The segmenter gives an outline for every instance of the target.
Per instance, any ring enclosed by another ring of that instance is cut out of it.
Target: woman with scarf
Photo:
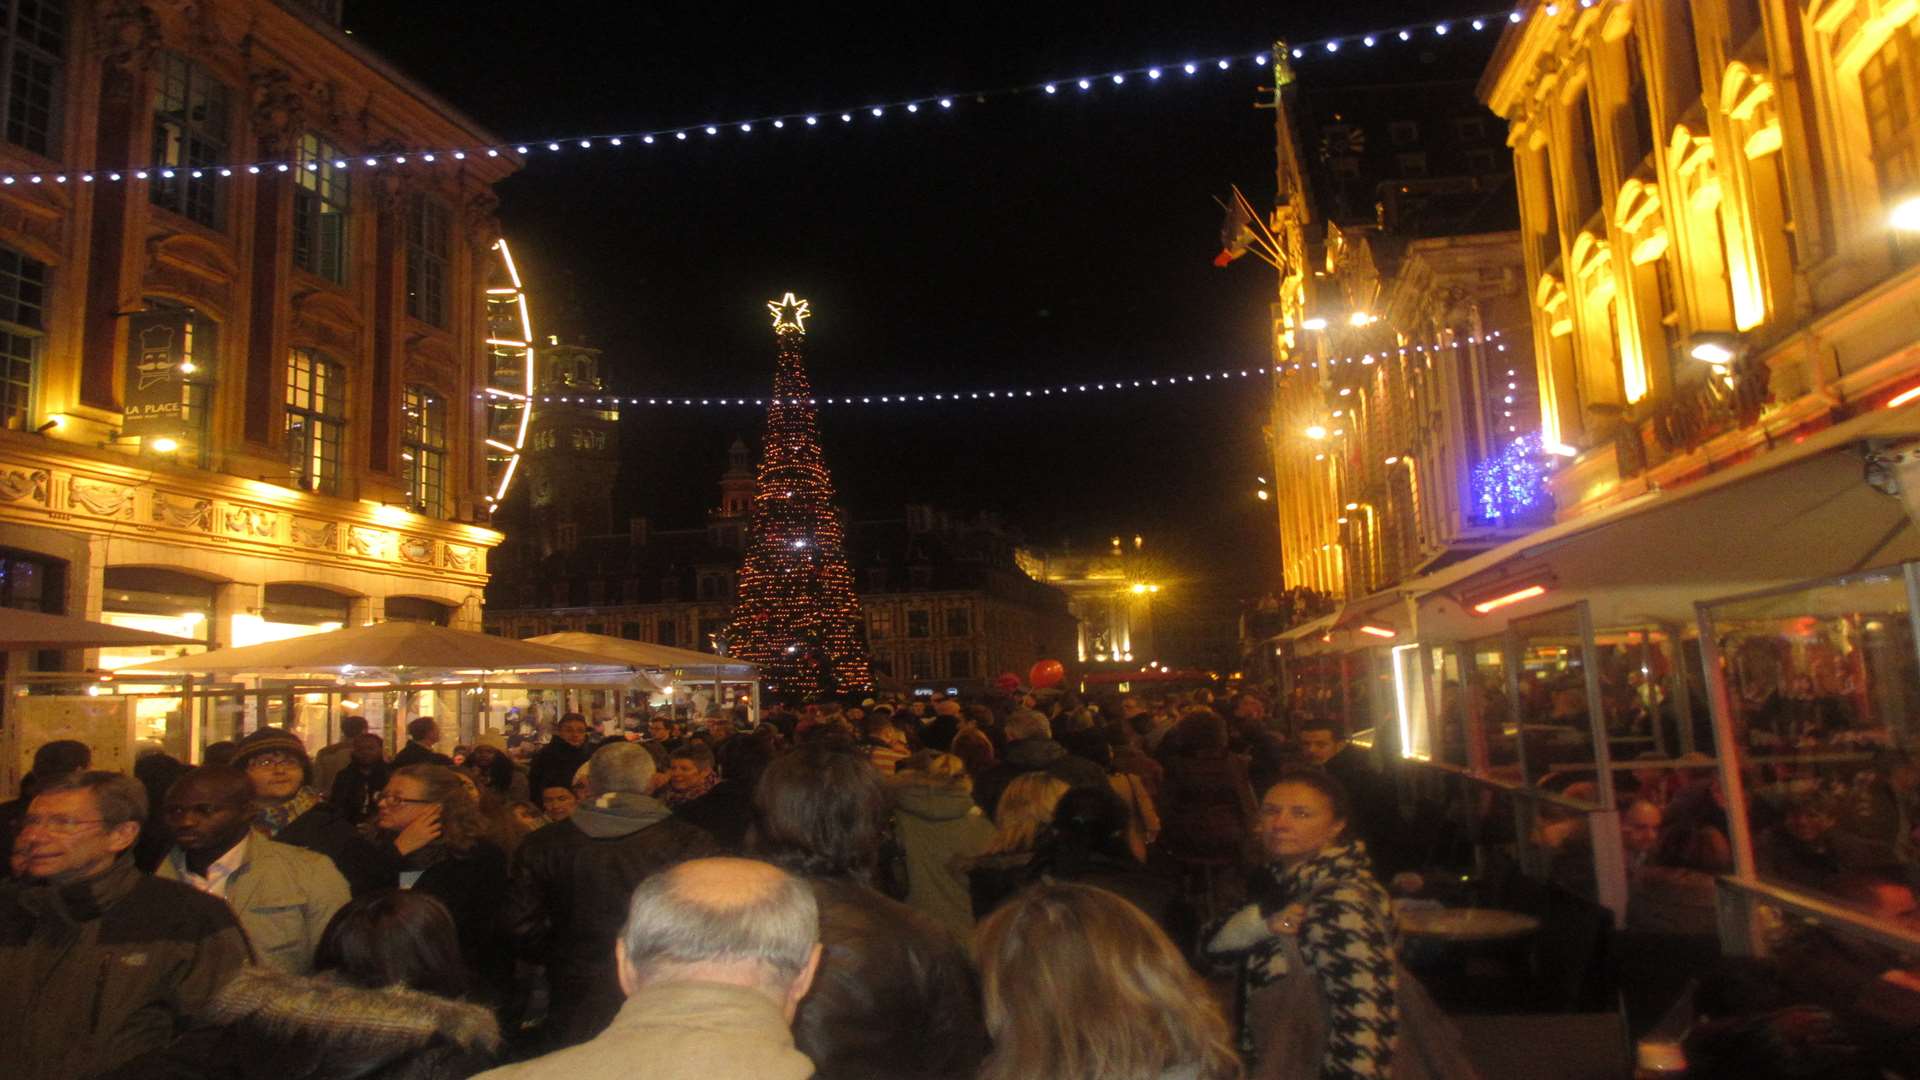
[[[245,737],[239,744],[231,763],[245,771],[253,790],[256,812],[255,827],[274,840],[320,853],[332,859],[357,897],[379,886],[378,880],[355,858],[354,845],[356,830],[349,812],[325,800],[312,785],[312,765],[305,745],[298,736],[279,728],[263,727]]]
[[[1393,942],[1395,929],[1388,893],[1373,876],[1363,844],[1348,835],[1350,803],[1343,786],[1316,768],[1287,768],[1267,792],[1259,808],[1255,835],[1267,859],[1253,892],[1260,899],[1210,927],[1203,938],[1208,956],[1237,964],[1237,1043],[1253,1080],[1373,1080],[1475,1076],[1445,1018],[1398,963]]]
[[[466,778],[448,766],[421,764],[395,769],[381,796],[378,813],[352,846],[351,861],[380,888],[400,888],[433,896],[446,905],[453,917],[463,958],[482,984],[480,996],[497,1002],[512,983],[512,951],[497,927],[497,918],[505,900],[508,872],[506,855],[488,837],[488,827]]]

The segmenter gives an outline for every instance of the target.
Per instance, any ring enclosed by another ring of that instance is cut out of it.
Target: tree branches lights
[[[1494,523],[1505,523],[1551,503],[1548,486],[1549,464],[1540,434],[1534,433],[1514,438],[1495,455],[1474,466],[1471,478],[1475,504],[1482,520]]]
[[[864,623],[847,556],[841,513],[832,503],[834,491],[824,458],[803,349],[807,304],[789,295],[771,304],[777,344],[776,369],[764,443],[749,520],[748,537],[730,629],[731,654],[764,667],[770,690],[792,698],[872,690],[873,680],[863,632]]]
[[[1247,63],[1265,69],[1273,59],[1270,49],[1247,53],[1190,59],[992,89],[930,94],[817,112],[798,111],[656,129],[582,135],[555,136],[491,145],[423,148],[344,155],[329,163],[337,170],[458,165],[472,158],[516,158],[529,161],[600,149],[668,147],[690,141],[788,131],[800,132],[951,111],[1005,97],[1053,98],[1091,94],[1096,89],[1111,91],[1130,86],[1182,82],[1231,71]],[[196,179],[284,173],[300,169],[318,173],[322,163],[289,159],[188,166],[163,163],[114,169],[78,166],[50,171],[0,174],[0,186],[130,183],[175,179],[183,175]],[[1524,9],[1503,9],[1455,18],[1417,23],[1290,43],[1290,57],[1298,61],[1333,59],[1344,51],[1357,52],[1469,32],[1485,32],[1525,20],[1530,14]],[[1546,5],[1540,12],[1550,17],[1570,3]],[[1595,0],[1576,0],[1582,8]]]
[[[1300,362],[1267,366],[1152,377],[1111,379],[1053,385],[962,391],[927,391],[820,395],[786,399],[790,403],[802,403],[811,406],[899,405],[903,404],[999,402],[1072,396],[1079,394],[1180,388],[1303,370]],[[539,402],[610,407],[763,407],[776,398],[717,395],[644,396],[635,394],[603,396],[542,395]],[[1405,356],[1442,352],[1461,345],[1492,344],[1503,353],[1507,346],[1495,342],[1504,335],[1498,330],[1481,335],[1457,339],[1454,345],[1419,344],[1348,357],[1328,358],[1325,365],[1370,365],[1390,355]],[[1306,370],[1316,368],[1322,361],[1307,361]]]

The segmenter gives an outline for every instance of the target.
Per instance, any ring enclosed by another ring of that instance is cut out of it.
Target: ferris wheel
[[[535,346],[528,297],[505,237],[495,240],[491,250],[498,255],[489,268],[484,296],[487,323],[486,352],[487,367],[483,398],[487,477],[485,501],[489,514],[497,509],[505,498],[519,464],[531,422],[535,376]]]

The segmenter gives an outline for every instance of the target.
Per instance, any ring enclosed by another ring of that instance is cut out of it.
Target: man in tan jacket
[[[814,1064],[795,1048],[789,1027],[801,998],[809,991],[820,957],[817,904],[807,883],[769,864],[740,859],[712,858],[690,861],[649,877],[634,891],[625,928],[613,946],[626,1002],[610,1026],[590,1041],[529,1061],[480,1074],[494,1080],[565,1077],[569,1080],[611,1080],[644,1074],[650,1080],[716,1080],[721,1077],[748,1077],[754,1080],[806,1080],[814,1074]]]
[[[273,840],[253,828],[254,810],[252,787],[246,772],[230,766],[202,766],[183,775],[168,791],[161,812],[177,841],[155,872],[158,878],[177,881],[227,901],[238,919],[259,963],[295,976],[310,973],[320,937],[334,914],[350,900],[349,885],[327,856]]]

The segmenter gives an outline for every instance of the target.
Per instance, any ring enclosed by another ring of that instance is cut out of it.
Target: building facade
[[[405,162],[413,147],[485,147],[496,139],[342,33],[331,4],[240,0],[9,4],[0,35],[8,71],[0,152],[0,331],[5,353],[0,462],[0,602],[172,633],[204,648],[240,645],[389,617],[478,627],[489,549],[501,538],[485,521],[486,286],[501,257],[491,187],[516,167],[512,154]],[[107,652],[61,657],[64,667],[114,667],[152,654]],[[16,669],[53,663],[14,655]]]
[[[1282,270],[1272,323],[1276,369],[1269,432],[1285,589],[1350,601],[1369,596],[1436,564],[1495,544],[1545,515],[1542,507],[1487,503],[1482,482],[1496,462],[1536,426],[1523,262],[1496,119],[1474,97],[1475,79],[1488,53],[1485,44],[1439,39],[1388,59],[1358,57],[1296,77],[1280,47],[1275,107],[1279,197],[1270,228]]]
[[[1576,518],[1645,492],[1675,486],[1728,459],[1764,451],[1793,429],[1824,425],[1905,388],[1917,372],[1909,314],[1920,291],[1920,237],[1898,226],[1920,189],[1920,36],[1914,5],[1883,0],[1789,3],[1772,0],[1700,0],[1544,8],[1507,33],[1481,87],[1488,103],[1507,120],[1519,191],[1546,443],[1565,458],[1552,480],[1560,516]]]

